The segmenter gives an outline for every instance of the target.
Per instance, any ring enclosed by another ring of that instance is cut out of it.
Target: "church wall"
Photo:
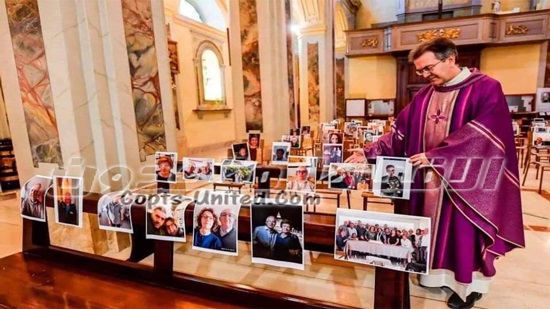
[[[239,111],[233,110],[227,118],[221,113],[205,113],[201,120],[193,110],[199,105],[198,80],[196,73],[196,68],[194,59],[198,45],[205,40],[211,41],[219,47],[224,57],[223,62],[225,66],[225,80],[224,89],[227,105],[234,109],[231,79],[231,68],[229,64],[227,37],[225,32],[197,23],[179,15],[175,10],[165,7],[166,21],[170,24],[171,40],[178,41],[178,53],[180,73],[176,75],[177,91],[177,98],[180,120],[181,132],[178,132],[178,150],[180,157],[195,152],[206,150],[211,147],[217,147],[234,142],[236,135],[234,114]]]
[[[523,45],[485,48],[481,54],[481,66],[480,70],[484,73],[498,80],[502,85],[504,93],[508,95],[515,94],[522,94],[535,93],[537,88],[540,74],[544,74],[544,69],[539,67],[539,63],[541,54],[540,50],[541,44],[531,44],[529,45]]]
[[[396,94],[396,88],[397,64],[396,59],[392,56],[368,56],[370,57],[349,58],[346,70],[346,98],[384,99],[395,98]]]

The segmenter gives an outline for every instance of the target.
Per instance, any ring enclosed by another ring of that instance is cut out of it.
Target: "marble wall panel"
[[[122,0],[123,21],[129,62],[133,97],[140,156],[142,162],[146,160],[146,156],[151,155],[158,151],[166,151],[166,137],[163,114],[158,69],[157,54],[155,46],[151,0]]]
[[[242,54],[243,79],[245,110],[246,131],[253,130],[263,130],[262,100],[261,89],[259,47],[258,22],[256,0],[239,0]]]
[[[311,123],[318,123],[320,116],[320,109],[319,86],[319,47],[318,43],[307,43],[307,48],[308,82],[308,89],[309,119]]]
[[[336,95],[336,118],[345,118],[345,58],[343,57],[341,58],[335,58],[335,73]]]
[[[300,101],[300,59],[298,55],[294,55],[293,61],[294,67],[295,94],[296,114],[297,121],[298,125],[301,125]]]
[[[291,127],[299,128],[300,126],[298,118],[296,115],[295,89],[294,84],[293,50],[292,35],[292,30],[291,5],[290,0],[285,0],[285,25],[286,35],[287,57],[288,80],[289,94],[289,99],[290,123]]]
[[[54,163],[63,166],[62,157],[56,118],[47,61],[37,0],[5,0],[11,37],[24,113],[34,167],[38,167],[38,163]],[[18,124],[14,124],[12,129],[16,129]]]

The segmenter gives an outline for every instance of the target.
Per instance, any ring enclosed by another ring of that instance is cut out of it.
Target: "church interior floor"
[[[175,271],[211,278],[238,283],[268,290],[275,290],[294,295],[314,298],[349,306],[365,308],[373,308],[374,268],[333,259],[333,255],[306,251],[305,271],[251,264],[249,242],[239,242],[239,257],[221,256],[192,250],[190,243],[191,239],[188,234],[187,243],[175,245],[174,267]],[[550,255],[550,173],[546,173],[543,183],[543,195],[537,194],[538,182],[532,169],[522,190],[523,214],[526,242],[526,248],[512,251],[507,256],[496,261],[497,273],[492,282],[490,292],[476,303],[476,308],[547,308],[550,297],[550,264],[546,261]],[[21,251],[21,219],[18,211],[19,191],[17,198],[0,201],[0,258]],[[419,288],[416,274],[411,276],[411,308],[447,308],[445,301],[451,293],[447,289]],[[324,200],[317,208],[318,212],[335,213],[336,209],[335,200]],[[225,148],[204,153],[193,155],[197,157],[212,157],[218,160],[225,156]],[[362,209],[362,200],[359,192],[351,192],[351,208]],[[389,204],[369,204],[369,210],[385,212],[394,211]],[[106,256],[125,260],[129,253],[127,249],[120,252],[107,252]],[[195,184],[185,185],[189,195],[198,188],[212,188],[211,184]],[[153,257],[151,255],[140,263],[152,265]],[[342,194],[341,207],[347,207],[346,194]],[[243,193],[250,194],[249,187],[243,187]]]

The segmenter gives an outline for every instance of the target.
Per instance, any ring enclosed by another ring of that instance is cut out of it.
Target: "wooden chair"
[[[376,196],[371,192],[367,191],[363,191],[361,197],[362,195],[363,201],[363,210],[366,211],[368,206],[369,201],[373,202],[380,204],[389,204],[393,206],[394,205],[393,200],[389,199],[389,202],[387,201],[388,199],[386,198]],[[373,201],[373,199],[377,199],[375,200]]]

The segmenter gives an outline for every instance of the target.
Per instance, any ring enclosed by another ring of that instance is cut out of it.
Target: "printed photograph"
[[[111,192],[103,195],[98,202],[98,210],[97,210],[99,225],[99,229],[105,230],[129,233],[133,233],[133,230],[131,216],[131,208],[134,198],[130,196],[125,195],[127,191],[121,191],[117,192]]]
[[[369,100],[368,103],[368,114],[372,116],[373,115],[393,115],[394,113],[394,100]]]
[[[309,165],[306,163],[289,163],[287,166],[287,183],[285,191],[291,192],[302,193],[314,193],[316,185],[316,178],[317,170],[316,165]]]
[[[404,199],[409,199],[412,174],[412,166],[410,163],[408,158],[394,157],[385,157],[379,156],[377,158],[375,175],[373,183],[373,193],[378,196],[391,198]]]
[[[253,133],[249,132],[248,135],[248,142],[249,150],[252,149],[256,149],[261,147],[260,143],[261,139],[261,134],[259,133]]]
[[[156,182],[172,183],[176,183],[177,167],[177,153],[173,152],[155,152],[155,159],[156,165],[155,164]]]
[[[238,218],[241,205],[237,203],[242,199],[224,193],[204,190],[200,192],[195,205],[193,217],[193,249],[203,251],[236,256],[238,255]]]
[[[192,202],[192,198],[173,194],[155,194],[149,196],[149,199],[147,203],[146,222],[146,239],[152,239],[179,242],[186,242],[185,233],[185,223],[184,216],[186,207]]]
[[[341,144],[323,144],[323,166],[328,166],[332,163],[342,163],[343,161],[343,145]]]
[[[83,205],[83,197],[82,178],[78,177],[60,176],[54,176],[54,209],[56,221],[57,224],[72,226],[81,228],[83,215],[82,213]]]
[[[308,136],[309,137],[311,133],[311,127],[309,126],[302,126],[301,129],[301,135],[306,136]]]
[[[376,131],[368,129],[367,129],[363,131],[363,143],[370,143],[374,142],[374,138],[377,134],[376,135]]]
[[[351,190],[372,191],[372,183],[375,166],[370,164],[361,164],[339,163],[331,163],[329,169],[329,188],[334,189],[346,189]]]
[[[257,162],[253,161],[240,161],[236,162],[234,160],[231,164],[227,165],[222,165],[221,170],[222,181],[226,182],[245,183],[254,183],[255,177],[255,171]]]
[[[186,180],[194,180],[211,181],[214,174],[214,159],[210,158],[183,158],[182,162],[183,178]]]
[[[275,164],[286,164],[288,161],[288,157],[290,153],[291,144],[287,142],[273,142],[272,147],[272,163]]]
[[[534,109],[538,112],[550,112],[550,88],[539,88],[537,89],[536,98],[536,109]]]
[[[274,266],[291,268],[304,270],[303,235],[303,207],[271,203],[273,204],[252,204],[250,212],[251,220],[252,263],[263,264]]]
[[[232,145],[233,157],[236,160],[249,160],[249,153],[248,142],[243,142],[245,143],[236,143]]]
[[[427,217],[410,216],[387,213],[364,211],[338,208],[337,213],[335,231],[335,241],[334,258],[338,260],[345,260],[350,262],[386,268],[399,271],[423,274],[428,274],[431,231],[431,219]]]
[[[344,125],[344,134],[351,137],[356,138],[357,136],[358,130],[358,126],[359,128],[360,124],[356,122],[345,122]]]
[[[31,220],[43,222],[46,222],[46,217],[45,194],[52,184],[52,178],[44,176],[37,175],[28,180],[21,189],[21,200],[20,211],[21,217]]]
[[[533,132],[533,146],[538,147],[546,146],[550,146],[550,133],[539,133],[535,132],[534,134]]]
[[[513,130],[514,134],[514,136],[516,136],[520,135],[521,131],[520,133],[520,128],[517,122],[516,121],[512,121]]]
[[[344,134],[336,131],[330,131],[326,136],[326,140],[324,140],[324,143],[331,144],[343,144]]]

